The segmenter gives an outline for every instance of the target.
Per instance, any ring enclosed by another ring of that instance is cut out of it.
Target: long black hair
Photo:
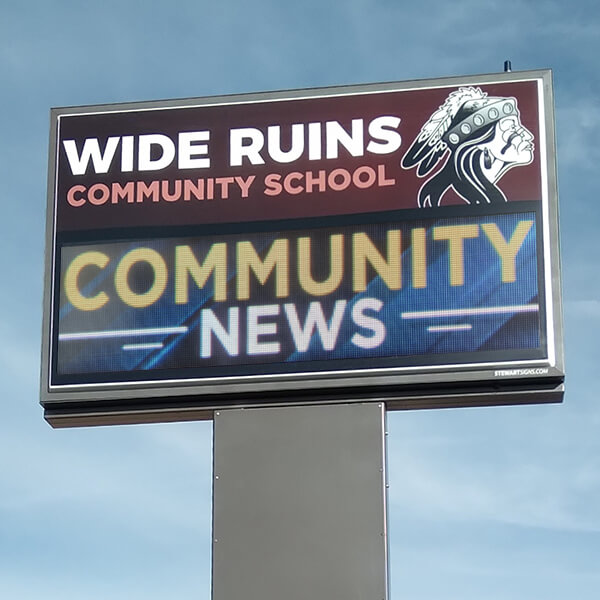
[[[506,202],[507,200],[500,188],[487,178],[482,169],[482,164],[492,161],[487,152],[480,147],[494,138],[495,134],[496,123],[491,123],[486,127],[477,131],[470,137],[466,139],[452,152],[443,168],[421,186],[418,196],[418,207],[440,206],[442,197],[451,186],[469,204],[489,204]]]

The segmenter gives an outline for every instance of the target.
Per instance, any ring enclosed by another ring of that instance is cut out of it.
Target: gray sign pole
[[[214,429],[212,600],[388,600],[388,580],[386,511],[385,406],[381,403],[224,410],[215,412]]]

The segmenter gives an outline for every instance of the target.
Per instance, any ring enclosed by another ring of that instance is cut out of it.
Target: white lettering
[[[356,325],[371,330],[374,334],[368,337],[356,332],[352,337],[351,341],[354,345],[364,349],[370,349],[375,348],[381,344],[384,340],[386,335],[386,331],[384,323],[377,319],[364,314],[365,309],[379,312],[384,304],[379,299],[373,298],[364,298],[357,301],[354,305],[352,311],[352,318]]]
[[[201,312],[201,358],[209,358],[212,356],[212,334],[214,333],[216,337],[230,356],[237,356],[239,351],[239,307],[230,307],[228,313],[228,331],[222,325],[214,313],[212,309],[203,309]]]
[[[124,136],[121,141],[121,172],[132,172],[134,164],[134,136]]]
[[[172,163],[175,157],[175,145],[171,139],[165,135],[161,134],[148,134],[139,136],[139,145],[138,168],[141,171],[151,171],[164,169]],[[161,155],[155,159],[152,158],[152,146],[158,146],[161,150]]]
[[[271,158],[277,162],[282,163],[289,163],[298,159],[302,154],[304,150],[304,126],[301,124],[294,124],[291,126],[292,136],[291,146],[290,150],[284,152],[281,148],[281,126],[271,126],[267,128],[268,146],[268,151]]]
[[[304,327],[300,325],[295,305],[293,304],[285,304],[284,307],[296,348],[300,352],[304,352],[307,350],[315,328],[316,327],[324,349],[331,350],[335,347],[346,305],[346,300],[337,300],[335,305],[332,317],[329,325],[327,324],[322,307],[320,302],[315,301],[310,303],[309,309],[305,320]]]
[[[316,122],[314,123],[309,123],[308,128],[308,156],[309,160],[320,160],[322,157],[322,149],[321,132],[322,130],[321,123]]]
[[[264,145],[264,135],[260,130],[253,128],[240,128],[230,130],[230,166],[242,166],[244,156],[249,160],[252,165],[259,165],[265,162],[260,153]]]
[[[91,159],[95,173],[107,173],[114,157],[120,138],[118,137],[109,137],[103,153],[100,150],[99,142],[98,138],[87,138],[84,143],[81,156],[78,153],[75,140],[64,140],[63,144],[73,175],[84,175]]]
[[[261,335],[272,335],[277,333],[277,324],[273,322],[259,322],[259,317],[277,316],[279,313],[279,305],[273,304],[274,305],[252,306],[247,307],[247,352],[249,355],[264,354],[277,354],[280,350],[280,344],[278,341],[268,342],[260,342],[257,338]]]
[[[352,119],[352,131],[350,135],[338,121],[330,121],[326,123],[326,159],[332,159],[338,158],[340,145],[344,147],[352,156],[356,157],[364,155],[364,144],[363,119]]]
[[[208,144],[199,144],[196,142],[209,142],[210,131],[193,131],[191,132],[183,132],[179,133],[178,142],[178,169],[210,168],[210,159],[208,156]]]
[[[367,151],[374,154],[388,154],[394,152],[399,149],[402,140],[400,134],[396,130],[400,123],[401,119],[393,116],[380,116],[371,121],[368,127],[368,132],[372,139],[367,146]]]

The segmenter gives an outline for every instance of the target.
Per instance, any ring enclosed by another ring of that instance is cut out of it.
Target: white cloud
[[[565,303],[565,313],[571,318],[594,319],[600,319],[600,300],[592,299],[588,299],[586,300],[567,300]]]
[[[179,424],[106,429],[52,430],[42,422],[40,410],[38,427],[28,433],[8,432],[3,436],[0,466],[3,476],[0,486],[0,515],[9,520],[11,515],[54,513],[67,505],[72,512],[110,515],[112,520],[120,522],[125,529],[136,529],[145,537],[164,531],[165,527],[193,529],[200,534],[206,531],[211,511],[210,506],[210,432],[197,423],[194,435],[184,424],[178,433]],[[179,433],[183,441],[177,444],[163,441],[175,438]],[[160,528],[148,527],[153,522],[161,523]],[[83,444],[86,452],[79,451]]]
[[[557,109],[558,133],[558,153],[563,166],[574,166],[595,171],[600,157],[600,148],[597,142],[600,135],[600,108],[595,97],[572,98]]]
[[[600,493],[600,441],[582,446],[579,435],[586,436],[600,426],[600,411],[578,414],[576,407],[563,405],[554,407],[523,407],[476,409],[475,415],[463,410],[464,420],[457,431],[456,426],[462,419],[448,415],[448,433],[441,436],[437,433],[439,425],[428,432],[418,429],[411,434],[405,431],[401,441],[390,443],[391,486],[390,490],[391,510],[405,516],[412,514],[437,520],[493,522],[566,531],[581,531],[600,533],[600,507],[595,500]],[[493,426],[494,411],[503,411],[503,431]]]

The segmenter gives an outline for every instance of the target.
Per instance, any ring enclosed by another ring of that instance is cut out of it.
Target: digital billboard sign
[[[550,72],[538,71],[451,79],[52,110],[41,400],[48,420],[55,426],[211,417],[215,407],[383,399],[395,408],[554,401],[562,399],[563,364],[553,119]]]

